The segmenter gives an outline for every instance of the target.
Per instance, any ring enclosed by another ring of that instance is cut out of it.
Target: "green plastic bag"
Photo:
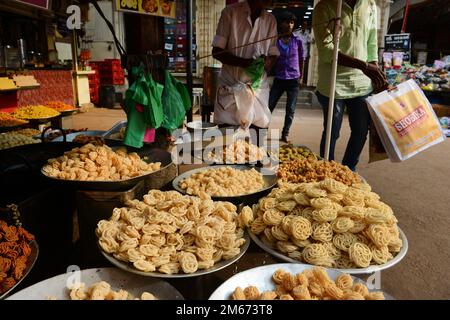
[[[260,86],[261,85],[262,79],[264,72],[264,67],[265,61],[264,57],[260,57],[256,59],[253,62],[245,71],[251,78],[252,83],[251,86],[253,90],[257,90]]]
[[[132,68],[132,73],[137,79],[126,92],[125,99],[124,109],[127,115],[127,120],[128,122],[124,140],[124,144],[138,148],[143,147],[143,141],[146,129],[149,128],[159,128],[164,120],[164,115],[161,98],[164,88],[164,86],[154,81],[151,75],[145,75],[143,66]],[[138,104],[142,106],[143,112],[139,112],[136,108]]]
[[[172,132],[183,124],[184,119],[186,115],[186,111],[191,108],[191,102],[189,94],[185,86],[171,75],[167,70],[165,73],[165,86],[164,91],[162,97],[163,108],[164,114],[164,120],[161,126],[165,128],[170,132]]]

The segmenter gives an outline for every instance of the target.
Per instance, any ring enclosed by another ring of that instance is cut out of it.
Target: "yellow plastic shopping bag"
[[[382,92],[367,99],[369,109],[373,121],[389,157],[394,162],[398,162],[403,161],[436,144],[444,141],[445,137],[430,103],[418,85],[413,80],[409,80],[397,86],[395,90]]]

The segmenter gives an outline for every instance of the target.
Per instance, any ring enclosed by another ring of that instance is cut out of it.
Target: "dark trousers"
[[[369,96],[368,95],[349,99],[336,99],[334,105],[333,121],[332,124],[329,160],[334,160],[334,154],[336,142],[339,138],[344,112],[345,105],[347,108],[351,133],[342,162],[342,164],[348,166],[351,170],[355,171],[361,153],[364,147],[367,137],[370,121],[370,116],[365,99]],[[327,121],[329,98],[317,92],[315,92],[322,107],[324,119],[323,124],[324,127],[320,147],[320,155],[323,157],[325,153],[325,145]]]
[[[275,78],[272,87],[270,91],[269,102],[269,108],[272,113],[280,98],[285,91],[287,94],[287,99],[285,116],[284,125],[282,132],[282,137],[287,137],[289,133],[289,130],[292,124],[294,117],[299,89],[298,79],[283,80],[281,79]]]

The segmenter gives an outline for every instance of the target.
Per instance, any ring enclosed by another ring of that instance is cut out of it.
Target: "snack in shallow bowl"
[[[237,226],[237,207],[228,202],[214,202],[206,194],[202,194],[201,198],[183,195],[175,191],[164,192],[157,190],[151,190],[141,201],[137,200],[127,201],[127,207],[115,208],[109,220],[101,220],[98,224],[96,231],[101,249],[118,260],[128,263],[135,269],[144,272],[152,273],[157,272],[168,275],[181,273],[188,274],[193,274],[199,271],[213,268],[216,263],[233,258],[241,253],[241,248],[246,242],[243,229]]]
[[[309,264],[340,269],[355,269],[386,264],[396,256],[402,249],[403,243],[393,210],[386,204],[382,202],[377,194],[371,191],[370,186],[366,184],[355,184],[349,187],[337,181],[330,179],[326,179],[321,182],[295,184],[283,183],[266,197],[261,199],[258,204],[253,206],[252,212],[247,210],[242,212],[238,218],[242,225],[249,227],[252,233],[258,236],[264,245],[289,258]]]
[[[20,119],[31,120],[45,119],[59,116],[60,114],[59,112],[51,108],[41,105],[29,105],[31,106],[27,106],[21,107],[15,110],[12,114],[15,117]]]
[[[64,155],[55,159],[49,159],[47,165],[44,166],[42,170],[45,175],[52,178],[66,180],[93,181],[121,181],[140,176],[160,170],[161,166],[161,162],[151,163],[145,163],[137,153],[127,153],[125,148],[114,150],[106,145],[100,146],[96,146],[92,144],[87,144],[79,148],[75,148],[70,151],[64,153]]]
[[[266,153],[263,149],[253,144],[247,142],[240,139],[228,145],[221,146],[208,153],[205,160],[209,162],[228,164],[241,164],[254,163],[258,161],[262,161]]]
[[[325,268],[319,267],[309,268],[297,273],[292,273],[282,268],[276,269],[272,274],[271,279],[271,284],[259,289],[257,284],[245,287],[244,289],[239,286],[234,289],[229,298],[232,300],[385,300],[385,296],[383,292],[379,291],[369,291],[366,285],[357,279],[343,272],[333,279]],[[271,286],[272,290],[264,290]]]
[[[253,168],[248,170],[241,170],[224,166],[225,167],[214,168],[202,170],[193,174],[179,183],[179,187],[184,190],[187,194],[194,195],[198,195],[203,192],[215,197],[229,197],[246,195],[257,192],[264,188],[265,183],[262,174]]]
[[[307,158],[309,159],[297,159],[280,165],[278,172],[279,179],[284,182],[296,183],[313,182],[318,182],[328,178],[330,178],[343,183],[349,186],[355,183],[360,183],[361,179],[359,175],[353,172],[347,167],[334,161],[318,160]]]

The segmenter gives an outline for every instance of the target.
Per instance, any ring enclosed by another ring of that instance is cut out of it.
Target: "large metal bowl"
[[[277,184],[277,177],[276,172],[266,168],[255,167],[250,165],[219,165],[215,166],[204,167],[188,171],[180,175],[172,181],[173,188],[183,194],[187,194],[186,191],[179,186],[180,182],[194,174],[203,171],[210,169],[218,169],[222,167],[229,167],[240,170],[249,170],[254,169],[258,171],[263,174],[264,183],[264,187],[256,192],[251,193],[243,195],[235,196],[225,196],[227,197],[211,196],[214,201],[227,201],[237,205],[244,204],[248,205],[253,204],[259,201],[259,199],[267,195]]]
[[[392,267],[397,264],[405,257],[408,250],[408,241],[403,231],[399,227],[400,236],[403,242],[403,245],[400,251],[393,259],[389,261],[384,264],[378,265],[371,265],[366,268],[338,269],[332,269],[349,274],[370,274],[384,270]],[[270,247],[265,243],[256,235],[249,231],[249,234],[252,240],[262,249],[272,255],[283,261],[297,264],[301,263],[300,261],[293,259],[278,251]]]
[[[150,173],[125,180],[115,181],[91,181],[69,180],[56,179],[48,176],[44,173],[43,168],[41,168],[41,173],[48,178],[63,183],[72,185],[81,189],[109,191],[129,190],[142,180],[151,179],[152,176],[159,172],[168,168],[172,163],[172,158],[170,153],[162,149],[146,147],[139,149],[123,146],[112,147],[113,150],[120,148],[126,148],[128,152],[136,152],[144,161],[148,163],[161,162],[161,169]]]
[[[214,123],[197,121],[193,121],[186,124],[186,127],[188,131],[193,132],[197,130],[203,131],[207,131],[213,129],[218,129],[218,125]]]

